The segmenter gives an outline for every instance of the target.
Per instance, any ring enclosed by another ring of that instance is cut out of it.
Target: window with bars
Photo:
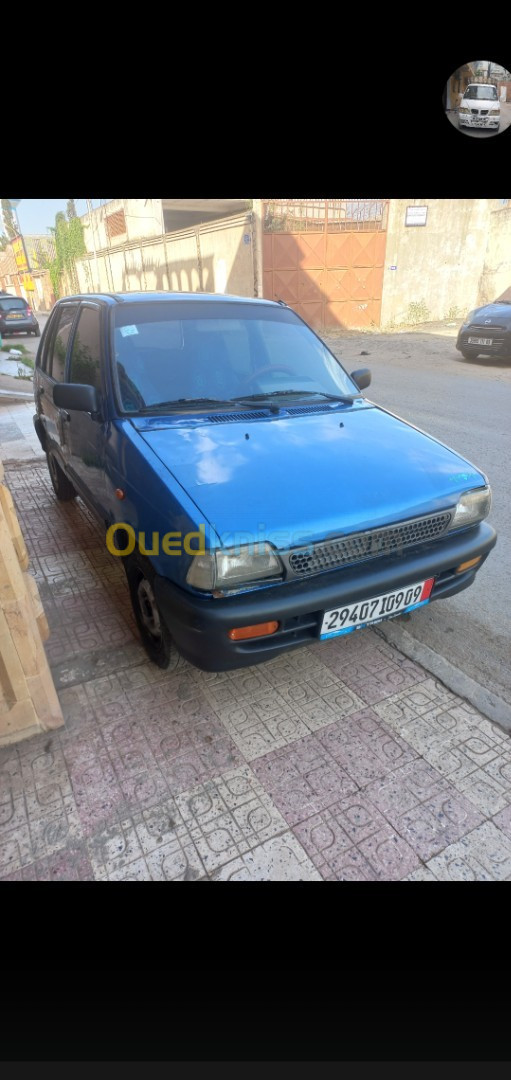
[[[109,239],[126,234],[126,226],[124,210],[119,210],[106,216],[106,226]]]
[[[276,200],[264,202],[264,229],[266,233],[276,232],[280,233],[325,232],[332,233],[344,231],[380,231],[386,227],[386,217],[387,201],[380,199],[338,199],[334,200]]]

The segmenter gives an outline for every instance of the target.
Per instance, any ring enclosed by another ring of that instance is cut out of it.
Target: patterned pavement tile
[[[247,761],[251,761],[269,752],[294,742],[298,739],[309,734],[309,728],[303,719],[274,693],[250,704],[246,703],[218,709],[218,714],[226,730]]]
[[[423,866],[420,867],[420,868],[414,871],[410,874],[406,876],[403,880],[408,881],[436,881],[437,879],[432,871]]]
[[[208,719],[208,712],[195,711],[195,698],[184,702],[171,702],[163,714],[146,716],[140,725],[154,756],[154,761],[172,793],[177,794],[221,773],[243,763],[243,758],[237,747],[220,721],[212,715]]]
[[[479,825],[483,817],[476,808],[434,769],[425,762],[418,760],[391,772],[386,778],[368,786],[364,791],[396,830],[418,854],[422,860],[426,861]]]
[[[500,829],[511,839],[511,805],[507,805],[505,809],[496,814],[493,820],[495,825]]]
[[[243,766],[213,780],[209,780],[193,790],[176,796],[176,803],[185,827],[197,851],[208,874],[222,865],[240,856],[286,829],[286,823],[248,766]]]
[[[327,809],[294,827],[293,831],[307,852],[323,878],[327,880],[342,880],[347,872],[350,879],[355,879],[358,865],[362,879],[371,880],[385,879],[390,880],[399,879],[411,869],[419,864],[419,858],[409,845],[398,835],[365,796],[363,791],[332,805]]]
[[[460,700],[439,682],[430,677],[428,677],[414,687],[405,689],[391,696],[386,700],[376,704],[375,709],[383,720],[390,726],[394,728],[398,725],[400,729],[408,722],[415,720],[419,717],[428,713],[435,709],[443,709],[447,710],[454,704],[460,704]]]
[[[16,824],[13,830],[4,832],[0,830],[0,879],[20,870],[24,867],[33,862],[33,856],[30,833],[28,824]]]
[[[435,755],[440,762],[443,752],[462,747],[461,770],[470,771],[470,759],[477,765],[483,764],[509,745],[509,737],[481,716],[471,707],[432,680],[427,680],[412,692],[406,692],[374,707],[387,725],[398,731],[420,754]],[[441,692],[444,697],[442,703],[434,704]]]
[[[353,714],[346,720],[340,720],[319,733],[318,740],[360,787],[413,760],[416,756],[407,743],[390,733],[373,710],[367,709],[360,713]]]
[[[0,750],[0,803],[7,801],[12,797],[22,796],[24,791],[24,781],[21,763],[18,751],[19,747],[15,745],[11,745],[5,747]]]
[[[67,843],[80,840],[83,835],[80,818],[76,802],[73,795],[62,796],[48,804],[42,804],[35,793],[27,793],[25,797],[27,808],[27,814],[31,845],[32,855],[34,861],[53,854]]]
[[[133,824],[131,819],[124,819],[107,827],[89,838],[87,845],[87,850],[96,880],[109,879],[114,872],[124,870],[133,862],[142,856],[142,850]]]
[[[362,699],[363,703],[371,705],[414,685],[425,677],[424,671],[412,661],[405,658],[388,644],[377,637],[372,630],[349,634],[344,640],[322,643],[329,646],[324,662]],[[361,642],[360,635],[364,636]]]
[[[319,881],[321,877],[304,851],[291,832],[287,832],[265,842],[243,856],[228,863],[213,873],[212,880],[233,881]]]
[[[21,873],[23,880],[51,881],[89,881],[94,879],[94,872],[84,842],[71,840],[66,846],[58,849],[51,855],[39,859],[24,869]]]
[[[321,743],[316,735],[311,735],[282,749],[276,750],[252,762],[252,769],[288,823],[291,827],[325,809],[344,795],[349,795],[357,791],[358,786]]]
[[[461,779],[455,781],[458,790],[464,793],[469,800],[480,809],[485,816],[491,817],[511,804],[511,753],[505,753],[493,758],[482,768],[477,768],[471,773]]]
[[[469,880],[511,880],[511,838],[504,833],[492,822],[485,822],[458,842],[451,844],[445,851],[428,861],[428,867],[438,880],[464,881]]]

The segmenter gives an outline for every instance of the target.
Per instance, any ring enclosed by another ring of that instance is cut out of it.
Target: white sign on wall
[[[408,226],[422,226],[426,225],[428,208],[427,206],[410,206],[406,208],[405,225]]]

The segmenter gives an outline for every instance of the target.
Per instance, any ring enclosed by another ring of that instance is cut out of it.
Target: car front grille
[[[487,354],[500,351],[506,345],[511,347],[511,338],[508,331],[502,327],[474,325],[460,335],[459,344],[463,347],[478,353],[483,352]],[[480,346],[469,343],[468,338],[476,336],[491,339],[492,343],[491,345]]]
[[[381,556],[401,553],[403,549],[436,540],[446,532],[451,520],[452,512],[448,511],[402,522],[396,525],[366,531],[297,549],[284,556],[284,560],[292,577],[311,575],[364,561]]]

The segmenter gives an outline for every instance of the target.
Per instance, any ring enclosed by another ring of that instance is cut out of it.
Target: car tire
[[[460,349],[461,353],[463,357],[467,360],[473,360],[477,358],[480,354],[477,352],[464,349]]]
[[[153,589],[155,573],[149,561],[137,553],[124,558],[124,568],[126,573],[134,615],[145,650],[152,662],[162,669],[168,668],[173,650],[172,638],[157,604]]]
[[[47,461],[51,482],[55,493],[59,501],[69,501],[76,497],[77,492],[72,484],[66,476],[58,462],[56,456],[52,451],[47,452]]]
[[[36,338],[41,336],[41,332],[39,326],[37,326],[37,328],[33,331],[32,332],[33,334]]]

